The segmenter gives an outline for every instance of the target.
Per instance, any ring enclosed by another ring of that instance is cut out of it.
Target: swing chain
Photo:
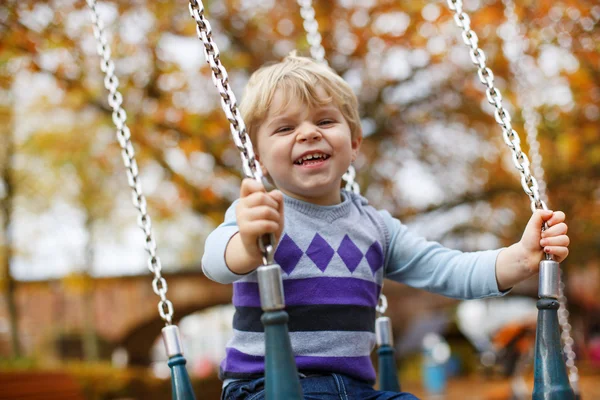
[[[539,142],[537,138],[538,131],[537,127],[541,121],[539,113],[535,110],[530,97],[524,94],[528,93],[530,85],[528,83],[525,69],[520,65],[525,52],[525,40],[519,34],[519,24],[513,0],[503,0],[505,8],[504,13],[509,26],[512,37],[507,38],[505,42],[505,52],[511,69],[516,78],[517,86],[517,97],[521,104],[524,123],[531,154],[533,171],[539,177],[538,181],[541,198],[547,203],[546,186]],[[559,306],[558,317],[563,345],[563,351],[567,359],[566,364],[569,370],[569,380],[577,394],[579,377],[578,369],[575,365],[576,354],[573,349],[574,341],[571,335],[571,326],[568,319],[569,313],[566,307],[567,299],[564,293],[565,286],[561,278],[559,286],[558,297]],[[515,52],[511,52],[506,46],[509,42],[516,46]]]
[[[316,13],[313,5],[312,0],[297,0],[297,2],[300,7],[300,13],[303,19],[303,26],[306,33],[307,41],[310,47],[310,52],[313,59],[320,63],[327,65],[327,61],[325,58],[325,50],[322,44],[322,37],[319,31],[318,21],[315,19]],[[354,167],[350,165],[347,171],[342,177],[342,181],[345,182],[345,190],[350,191],[356,194],[360,194],[360,186],[355,182],[356,172]]]
[[[202,41],[205,58],[210,67],[212,74],[212,80],[218,91],[221,98],[221,105],[230,124],[230,130],[235,144],[240,152],[243,170],[246,177],[262,181],[263,175],[261,170],[257,164],[253,148],[243,120],[239,111],[236,98],[230,86],[227,72],[220,59],[220,51],[213,39],[211,25],[204,15],[204,6],[201,0],[189,0],[189,12],[196,22],[196,30],[198,38]]]
[[[387,310],[388,306],[387,297],[382,293],[380,293],[377,306],[376,307],[376,311],[380,316],[384,315]]]
[[[540,197],[543,201],[548,202],[546,191],[545,173],[542,164],[542,157],[540,153],[540,144],[537,138],[538,132],[538,126],[541,121],[540,115],[536,111],[533,106],[532,97],[522,94],[529,93],[527,89],[530,85],[528,83],[525,70],[521,64],[525,51],[526,42],[524,38],[520,37],[518,20],[515,10],[515,3],[511,0],[503,0],[505,8],[505,16],[509,25],[511,37],[506,40],[504,46],[510,68],[516,78],[517,86],[517,99],[522,105],[521,109],[524,121],[524,127],[528,144],[530,148],[529,153],[531,157],[531,164],[532,170],[537,179]],[[516,47],[512,50],[507,47],[507,41]]]
[[[310,47],[311,57],[320,63],[327,65],[327,62],[325,58],[325,51],[322,42],[322,37],[319,31],[318,21],[315,19],[316,13],[311,0],[297,0],[298,5],[301,7],[300,12],[303,19],[303,26],[307,35],[307,41]]]
[[[143,230],[145,237],[145,249],[149,255],[148,268],[154,275],[152,283],[153,290],[160,298],[158,305],[159,314],[167,326],[171,324],[174,311],[172,303],[167,299],[166,294],[168,289],[166,280],[161,275],[162,268],[160,258],[156,253],[157,249],[153,234],[151,219],[147,212],[147,202],[143,194],[129,128],[126,124],[127,115],[122,107],[123,99],[122,94],[118,91],[119,79],[114,75],[115,65],[111,57],[111,50],[106,37],[103,24],[96,7],[96,0],[86,0],[87,4],[90,9],[94,36],[97,42],[97,53],[102,58],[100,63],[101,69],[105,73],[104,86],[109,91],[108,103],[112,110],[112,120],[117,129],[116,136],[122,151],[122,158],[126,168],[128,183],[132,191],[132,201],[138,212],[138,225]]]
[[[189,11],[196,24],[197,35],[203,44],[205,58],[211,69],[212,80],[220,95],[222,108],[230,124],[230,129],[234,142],[240,153],[244,175],[248,178],[252,178],[262,183],[263,179],[263,173],[257,162],[251,141],[244,122],[238,107],[236,98],[230,86],[227,72],[220,59],[220,52],[217,45],[213,39],[211,25],[204,15],[204,6],[201,0],[189,0]],[[274,235],[270,234],[259,238],[258,245],[262,253],[263,265],[271,265],[274,259],[275,243]]]
[[[494,76],[492,70],[486,66],[486,57],[484,51],[478,47],[478,38],[476,34],[470,27],[470,18],[463,10],[462,0],[446,0],[450,10],[454,12],[454,21],[462,30],[462,37],[465,44],[470,47],[470,54],[472,62],[478,67],[478,75],[481,82],[487,87],[486,94],[489,103],[495,107],[495,119],[502,129],[504,141],[511,150],[513,163],[521,175],[521,185],[524,191],[529,197],[531,202],[530,204],[532,212],[538,209],[547,209],[546,203],[541,199],[540,195],[539,186],[535,177],[531,175],[529,158],[521,149],[520,144],[520,138],[517,132],[512,127],[510,114],[502,103],[502,97],[499,90],[494,85]]]
[[[579,374],[577,366],[575,364],[576,354],[573,349],[574,344],[574,340],[571,335],[572,326],[570,324],[568,319],[569,315],[569,312],[566,307],[567,299],[564,293],[565,285],[561,280],[559,287],[559,294],[558,299],[559,303],[558,316],[559,324],[561,327],[561,338],[563,342],[563,351],[567,358],[566,365],[569,370],[569,374],[568,377],[575,393],[579,393]]]
[[[342,179],[345,183],[345,190],[350,191],[356,194],[360,194],[360,188],[359,184],[355,181],[356,173],[355,168],[351,165],[349,165],[347,172],[343,174]]]

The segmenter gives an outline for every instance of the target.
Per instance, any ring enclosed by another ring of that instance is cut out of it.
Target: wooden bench
[[[55,372],[27,371],[0,371],[0,400],[84,400],[82,389],[73,377],[65,373]]]

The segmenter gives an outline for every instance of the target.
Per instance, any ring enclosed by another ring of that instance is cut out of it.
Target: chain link
[[[541,121],[540,116],[532,104],[531,97],[527,95],[532,89],[528,82],[526,72],[521,63],[525,53],[525,39],[519,33],[520,28],[513,0],[503,0],[504,12],[510,31],[510,36],[505,40],[504,47],[511,71],[516,78],[517,86],[517,98],[521,105],[527,139],[530,146],[530,154],[532,158],[532,168],[538,179],[540,196],[544,201],[548,202],[539,142],[537,138],[538,132],[537,128]],[[559,303],[558,318],[561,329],[561,337],[563,345],[563,351],[567,359],[566,364],[569,370],[569,380],[577,394],[579,377],[578,370],[575,364],[576,355],[573,349],[574,341],[571,335],[571,326],[568,319],[569,313],[566,307],[567,299],[564,293],[565,286],[561,278],[558,299]],[[507,47],[508,43],[515,46],[513,53]]]
[[[347,172],[343,174],[342,179],[345,183],[345,190],[350,191],[356,194],[360,194],[360,188],[359,183],[355,182],[356,172],[354,166],[350,165],[349,166]]]
[[[303,19],[303,26],[307,35],[307,41],[310,47],[310,52],[313,59],[320,63],[327,64],[325,57],[325,51],[322,42],[322,37],[319,31],[318,21],[315,19],[316,13],[311,0],[297,0],[298,5],[301,7],[300,12]]]
[[[379,297],[377,306],[376,307],[376,312],[380,314],[380,315],[384,315],[387,310],[388,306],[388,303],[387,298],[382,292]]]
[[[476,34],[470,27],[470,18],[463,10],[462,0],[446,0],[450,9],[454,14],[454,21],[462,30],[462,38],[464,42],[470,49],[470,56],[473,63],[477,66],[479,79],[486,87],[486,95],[489,102],[495,107],[494,115],[497,123],[501,126],[504,140],[506,144],[511,150],[513,163],[521,175],[521,185],[524,191],[530,197],[530,204],[532,212],[538,209],[548,209],[545,203],[540,197],[539,187],[536,180],[532,175],[530,169],[530,163],[526,154],[521,150],[520,143],[520,138],[517,132],[512,128],[511,119],[509,113],[502,103],[502,97],[499,91],[494,85],[494,80],[492,70],[486,66],[486,58],[483,50],[478,47],[478,38]]]
[[[155,275],[152,284],[153,290],[160,298],[158,309],[160,316],[167,325],[171,324],[174,311],[172,303],[167,299],[167,283],[161,275],[161,261],[156,253],[157,249],[152,230],[151,218],[147,213],[147,203],[142,191],[134,149],[130,139],[130,131],[126,123],[127,114],[122,107],[123,97],[118,90],[119,80],[114,74],[115,66],[111,58],[111,50],[106,37],[103,23],[98,13],[95,0],[85,0],[91,12],[94,36],[97,42],[97,53],[101,57],[100,66],[105,75],[104,86],[109,91],[108,98],[108,103],[112,110],[112,120],[117,129],[116,136],[122,151],[122,158],[126,168],[128,183],[132,191],[132,201],[138,212],[138,225],[143,230],[145,237],[145,249],[149,255],[148,268]]]

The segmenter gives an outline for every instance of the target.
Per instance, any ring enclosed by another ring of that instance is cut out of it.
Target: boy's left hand
[[[496,278],[499,290],[504,291],[512,287],[518,283],[538,272],[539,264],[543,257],[544,252],[553,255],[555,261],[562,262],[567,256],[569,252],[568,247],[570,241],[567,235],[567,226],[564,221],[566,215],[560,211],[537,210],[531,217],[520,241],[500,252],[496,261]],[[549,226],[542,232],[544,221]]]
[[[519,243],[532,261],[537,259],[536,265],[541,259],[544,252],[553,255],[555,261],[561,262],[568,256],[569,252],[568,248],[570,240],[567,234],[568,227],[565,222],[565,214],[561,211],[537,210],[531,217],[525,229],[522,237]],[[541,230],[544,222],[547,224],[548,228],[544,231]]]

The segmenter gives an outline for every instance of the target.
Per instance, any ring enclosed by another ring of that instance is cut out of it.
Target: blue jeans
[[[317,375],[305,377],[300,379],[303,393],[305,400],[418,400],[414,395],[405,392],[399,393],[375,390],[371,385],[366,382],[354,379],[344,375],[338,374],[332,374],[328,375]],[[221,399],[226,400],[265,400],[265,377],[253,380],[236,381],[229,384],[224,390]]]

